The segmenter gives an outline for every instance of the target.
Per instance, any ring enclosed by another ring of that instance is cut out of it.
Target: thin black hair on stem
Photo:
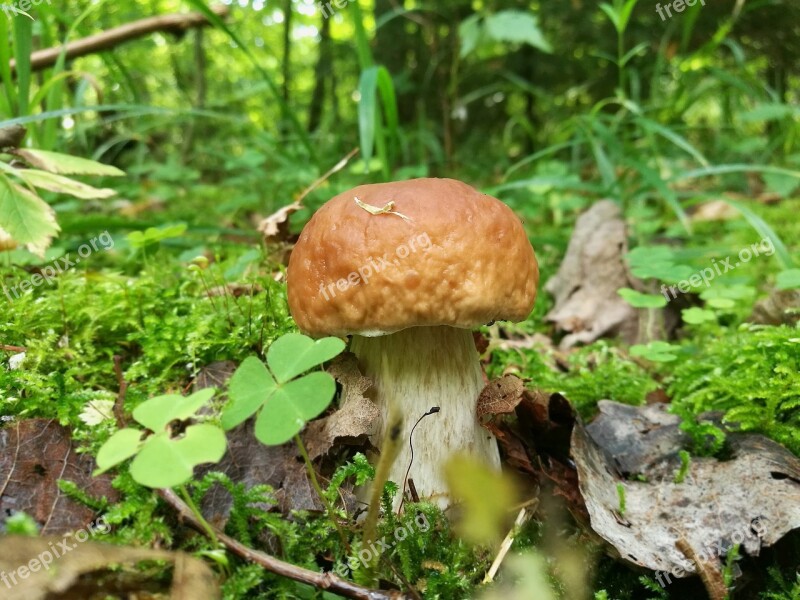
[[[434,406],[417,420],[412,429],[409,435],[409,444],[411,455],[408,467],[403,481],[403,485],[401,491],[401,502],[398,508],[398,515],[402,509],[405,499],[405,492],[410,470],[413,464],[414,456],[413,437],[414,431],[421,421],[426,417],[440,412],[440,407]]]

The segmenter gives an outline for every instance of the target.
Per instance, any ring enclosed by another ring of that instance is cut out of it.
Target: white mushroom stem
[[[441,411],[423,419],[413,432],[414,459],[409,474],[421,499],[429,499],[444,507],[449,504],[443,467],[454,454],[465,453],[493,468],[500,469],[500,459],[496,441],[490,433],[479,425],[476,416],[476,402],[485,384],[471,331],[445,326],[409,328],[392,334],[375,337],[352,336],[351,350],[357,357],[364,374],[374,381],[374,399],[381,411],[381,427],[371,440],[379,448],[393,406],[403,415],[403,426],[400,438],[401,449],[391,468],[389,479],[402,487],[411,459],[409,434],[419,418],[436,405]]]

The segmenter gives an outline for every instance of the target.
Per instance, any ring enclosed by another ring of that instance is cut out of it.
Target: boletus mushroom
[[[350,350],[358,359],[362,372],[373,380],[374,399],[381,411],[381,422],[371,441],[378,449],[393,415],[402,414],[402,449],[392,466],[389,479],[403,486],[407,469],[420,497],[448,505],[443,467],[453,453],[466,453],[497,469],[501,463],[495,438],[476,420],[476,403],[485,383],[471,328],[499,320],[520,321],[528,318],[535,300],[539,274],[535,254],[519,219],[504,203],[456,180],[427,178],[392,183],[364,185],[338,195],[322,206],[306,225],[292,253],[288,269],[288,299],[291,312],[300,329],[312,337],[352,335]],[[413,437],[414,459],[409,448],[410,429],[434,406],[441,410],[418,424]]]

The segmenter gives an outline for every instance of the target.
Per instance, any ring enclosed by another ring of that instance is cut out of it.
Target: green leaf
[[[17,243],[27,246],[30,251],[37,255],[42,256],[54,237],[60,230],[55,218],[55,213],[52,208],[39,197],[27,190],[11,182],[4,176],[0,174],[0,228],[9,234]]]
[[[796,289],[800,288],[800,269],[789,269],[778,274],[776,280],[777,284],[777,288],[781,290]]]
[[[64,154],[41,150],[27,149],[18,149],[13,152],[35,167],[50,172],[65,175],[84,175],[125,176],[124,172],[113,166],[82,158]]]
[[[321,414],[330,404],[335,394],[335,381],[328,373],[316,372],[277,388],[266,402],[256,420],[255,431],[257,439],[267,445],[278,445],[289,441],[305,426],[306,422]]]
[[[678,347],[665,342],[658,341],[645,345],[635,345],[630,348],[630,354],[635,357],[640,357],[655,362],[669,362],[674,361],[677,357]]]
[[[389,171],[388,143],[397,140],[399,120],[395,89],[391,76],[386,68],[381,66],[372,66],[362,72],[359,84],[360,101],[358,111],[361,152],[364,163],[368,165],[371,161],[376,142],[381,158],[384,172],[388,177]],[[380,94],[386,127],[381,126],[378,104],[378,94]]]
[[[117,193],[113,190],[108,188],[96,188],[74,180],[59,175],[36,169],[19,169],[16,173],[18,176],[32,186],[53,192],[66,194],[83,199],[103,199],[111,197]]]
[[[175,420],[182,421],[194,415],[203,406],[209,402],[216,392],[215,388],[206,388],[186,397],[178,395],[165,395],[153,398],[139,405],[133,412],[134,419],[147,428],[157,433],[164,431],[169,423]]]
[[[95,476],[99,475],[103,473],[131,457],[137,453],[142,445],[143,432],[137,429],[127,428],[118,431],[107,440],[100,449],[96,458],[97,468],[93,474]]]
[[[167,433],[159,433],[147,439],[139,453],[132,462],[130,471],[132,476],[138,483],[153,488],[171,488],[185,483],[192,477],[194,466],[204,463],[214,463],[219,461],[226,452],[226,438],[223,431],[209,423],[189,426],[182,437],[171,439]]]
[[[653,295],[643,294],[629,288],[623,288],[617,291],[618,293],[627,303],[636,308],[648,309],[655,308],[662,308],[666,306],[668,302],[667,298],[662,295]]]
[[[257,412],[275,390],[277,386],[276,382],[263,363],[257,357],[248,357],[239,367],[231,378],[229,385],[229,391],[230,403],[223,412],[221,422],[224,429],[229,430],[239,425]]]
[[[185,233],[187,226],[184,222],[179,224],[157,228],[148,228],[145,232],[137,231],[133,231],[127,235],[127,239],[132,248],[139,249],[158,243],[167,239],[179,237]]]
[[[700,324],[706,322],[712,322],[716,321],[716,316],[714,312],[697,307],[693,307],[688,309],[684,309],[682,312],[682,318],[685,323],[692,324]]]
[[[482,17],[478,14],[474,14],[460,23],[458,31],[461,44],[460,53],[460,57],[463,59],[473,52],[479,47],[484,31],[482,24]]]
[[[321,339],[316,342],[310,338],[301,334],[293,333],[282,336],[270,346],[267,355],[267,363],[276,379],[280,383],[284,383],[305,372],[339,355],[345,349],[345,344],[340,338],[330,337]]]
[[[528,44],[546,53],[552,53],[552,47],[544,37],[538,23],[537,17],[527,12],[513,10],[506,10],[487,16],[484,22],[486,34],[492,39],[500,42]]]

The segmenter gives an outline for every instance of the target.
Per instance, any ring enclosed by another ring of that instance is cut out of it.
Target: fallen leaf
[[[717,581],[727,549],[738,543],[747,555],[757,556],[761,548],[772,545],[793,529],[800,527],[800,460],[781,446],[759,435],[733,434],[728,435],[731,457],[724,461],[703,457],[692,457],[683,483],[676,483],[676,475],[682,466],[678,451],[683,438],[674,416],[666,414],[664,405],[653,405],[637,408],[625,407],[609,402],[600,402],[600,415],[588,429],[577,423],[572,433],[572,454],[593,529],[612,546],[622,559],[638,566],[669,573],[675,577],[686,577],[698,571],[691,556],[700,557],[709,594],[718,593],[708,585],[709,577]],[[623,477],[617,466],[645,480],[633,481]],[[625,500],[623,512],[620,497],[621,492]]]
[[[619,206],[610,200],[604,200],[595,204],[585,213],[578,218],[566,255],[556,275],[549,280],[545,287],[546,291],[554,296],[555,304],[545,319],[555,324],[558,329],[567,332],[560,345],[563,350],[580,343],[588,344],[605,335],[620,333],[628,342],[633,342],[638,329],[639,313],[618,295],[618,290],[622,288],[642,289],[642,285],[629,272],[624,259],[628,248],[626,226]]]
[[[111,476],[91,477],[96,465],[93,457],[87,453],[78,454],[71,438],[70,431],[53,420],[35,419],[11,423],[0,430],[0,525],[11,513],[23,511],[33,517],[41,526],[42,535],[55,535],[80,529],[88,525],[96,515],[93,510],[68,498],[58,488],[58,479],[74,482],[83,492],[92,497],[106,497],[111,502],[118,500],[118,494],[111,486]]]
[[[136,597],[138,592],[144,594],[163,593],[173,600],[214,600],[221,597],[215,575],[204,562],[185,554],[141,548],[115,546],[92,541],[81,541],[77,538],[7,536],[0,538],[0,573],[5,584],[2,596],[4,600],[44,600],[52,598]],[[155,576],[129,569],[117,570],[115,565],[134,565],[143,561],[167,561],[173,564],[171,585],[165,586],[160,576]],[[44,562],[51,562],[48,569],[42,569]]]
[[[314,460],[327,454],[337,443],[349,445],[367,445],[371,436],[377,432],[380,409],[365,394],[372,386],[372,380],[362,374],[359,369],[356,357],[350,353],[345,353],[336,358],[327,370],[343,388],[345,396],[341,399],[341,408],[329,416],[310,423],[303,435],[304,442],[307,447],[310,458]]]
[[[296,212],[304,208],[300,202],[294,202],[280,209],[260,222],[258,226],[258,231],[264,235],[264,241],[268,244],[273,244],[284,243],[293,241],[289,226],[289,218]]]

